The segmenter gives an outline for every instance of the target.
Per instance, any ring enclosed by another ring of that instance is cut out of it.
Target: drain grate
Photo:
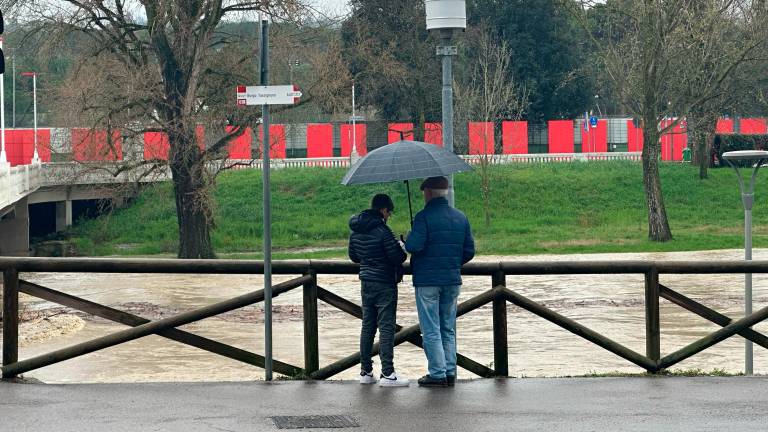
[[[347,428],[360,427],[360,424],[353,417],[345,415],[316,415],[312,416],[278,416],[272,417],[275,424],[278,429],[294,429],[317,428]]]

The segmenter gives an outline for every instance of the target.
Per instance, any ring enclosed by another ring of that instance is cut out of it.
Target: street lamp
[[[33,108],[34,130],[34,152],[32,162],[35,163],[39,163],[39,157],[37,148],[38,146],[38,139],[37,116],[37,109],[36,86],[36,80],[37,72],[22,72],[21,76],[32,77],[33,83]]]
[[[453,100],[452,77],[452,57],[458,55],[458,49],[452,42],[454,30],[466,28],[466,5],[464,0],[425,0],[426,20],[426,29],[432,31],[439,31],[443,46],[437,46],[436,54],[442,57],[442,115],[443,137],[443,148],[453,152]],[[454,206],[454,195],[453,178],[452,174],[449,178],[449,187],[448,200],[450,205]]]
[[[754,199],[754,188],[758,171],[763,162],[768,160],[768,151],[746,150],[744,151],[733,151],[724,153],[723,157],[736,172],[739,183],[745,215],[745,261],[752,260],[752,210]],[[752,313],[752,273],[745,273],[745,317]],[[739,161],[756,161],[750,181],[746,188],[737,164],[733,163]],[[753,375],[753,349],[751,341],[745,340],[745,375]]]

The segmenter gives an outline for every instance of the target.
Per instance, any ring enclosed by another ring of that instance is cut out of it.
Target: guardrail
[[[768,349],[768,337],[749,328],[768,318],[768,306],[745,317],[734,320],[659,283],[659,274],[768,273],[768,261],[663,262],[655,261],[588,261],[584,262],[521,262],[469,263],[462,268],[463,275],[488,276],[492,280],[488,290],[460,304],[457,309],[458,316],[492,303],[494,360],[492,369],[460,354],[456,358],[458,365],[482,377],[508,376],[507,305],[511,303],[561,327],[652,373],[665,369],[736,334]],[[265,293],[259,290],[192,311],[154,321],[98,304],[20,279],[19,272],[263,274],[263,262],[227,260],[0,258],[0,268],[3,272],[3,344],[2,377],[11,379],[22,373],[152,334],[158,335],[258,367],[265,367],[263,356],[183,331],[176,327],[262,301]],[[609,274],[644,274],[645,303],[646,354],[638,353],[506,287],[506,275],[566,275],[571,274],[593,274],[598,277]],[[327,274],[357,274],[359,267],[349,262],[304,260],[273,262],[273,274],[301,275],[272,287],[275,297],[300,287],[303,291],[304,345],[304,368],[279,361],[273,363],[274,370],[281,374],[312,379],[326,379],[359,364],[359,351],[321,368],[319,362],[318,301],[322,301],[359,319],[363,316],[360,306],[335,294],[318,283],[318,277]],[[24,360],[18,360],[18,296],[20,292],[47,300],[126,325],[132,328]],[[659,301],[661,297],[722,327],[701,339],[662,357],[660,347]],[[405,327],[397,326],[395,344],[408,342],[418,346],[422,343],[418,323]],[[380,347],[375,344],[374,355]]]

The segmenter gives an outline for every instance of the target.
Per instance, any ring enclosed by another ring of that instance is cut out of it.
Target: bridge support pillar
[[[64,230],[73,224],[72,207],[72,202],[73,201],[69,200],[62,201],[56,202],[56,231],[59,232]]]
[[[28,201],[26,197],[16,202],[14,211],[13,211],[0,218],[0,250],[0,256],[29,256],[29,220]]]

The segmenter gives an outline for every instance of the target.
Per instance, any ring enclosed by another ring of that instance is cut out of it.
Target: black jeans
[[[362,307],[363,316],[360,343],[361,369],[367,372],[372,371],[373,365],[371,354],[377,327],[379,331],[380,350],[379,354],[382,367],[382,374],[389,376],[394,370],[393,360],[394,352],[394,339],[397,303],[397,285],[365,281],[361,281]]]

